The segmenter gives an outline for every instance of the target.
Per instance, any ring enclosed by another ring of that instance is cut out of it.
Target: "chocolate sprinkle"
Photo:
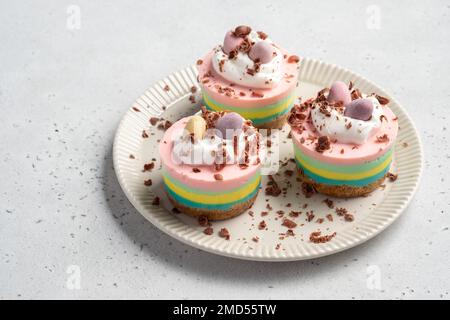
[[[204,229],[203,232],[204,234],[208,235],[212,235],[213,233],[213,229],[212,227],[208,227]]]
[[[329,235],[321,235],[321,231],[316,231],[318,232],[312,232],[310,235],[310,241],[314,243],[324,243],[329,242],[332,238],[336,236],[336,232],[333,233]]]
[[[219,236],[226,239],[227,240],[231,239],[230,238],[230,234],[227,228],[222,228],[219,233]]]
[[[233,33],[236,37],[240,37],[244,38],[246,36],[250,33],[252,29],[248,26],[243,25],[236,27]]]
[[[396,181],[398,177],[398,175],[396,174],[394,174],[390,172],[389,171],[386,175],[387,178],[392,182]]]
[[[318,143],[317,141],[315,150],[320,153],[322,153],[325,151],[330,149],[330,141],[328,137],[329,136],[320,136],[318,139]]]

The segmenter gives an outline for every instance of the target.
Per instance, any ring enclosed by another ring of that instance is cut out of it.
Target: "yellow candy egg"
[[[195,115],[188,120],[188,121],[185,127],[186,130],[191,134],[193,134],[196,139],[201,139],[203,138],[206,131],[206,122],[201,116]]]

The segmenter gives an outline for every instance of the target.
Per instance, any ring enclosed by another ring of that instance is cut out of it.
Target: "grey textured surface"
[[[73,30],[66,25],[73,15],[69,3],[58,1],[17,1],[0,3],[0,105],[1,111],[0,172],[0,298],[270,298],[449,298],[450,275],[449,182],[449,71],[450,2],[446,1],[332,1],[287,1],[282,4],[270,1],[116,1],[74,1],[81,11],[81,28]],[[224,31],[237,24],[248,24],[268,32],[274,40],[300,55],[312,57],[344,66],[370,79],[385,88],[405,106],[420,132],[425,152],[424,176],[414,200],[401,218],[378,237],[352,250],[313,261],[276,264],[239,261],[202,252],[173,240],[148,223],[127,201],[118,184],[112,168],[111,147],[115,130],[122,115],[143,90],[161,77],[190,64],[223,38]],[[80,266],[81,288],[72,290],[67,285],[71,265]],[[381,273],[381,289],[373,289],[369,283],[374,269]],[[380,12],[380,29],[372,29],[371,16],[378,8]]]

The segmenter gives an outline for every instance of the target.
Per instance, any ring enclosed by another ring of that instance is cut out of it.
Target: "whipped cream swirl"
[[[384,113],[383,108],[374,95],[363,95],[363,98],[369,99],[373,105],[372,117],[367,121],[351,118],[344,115],[334,108],[328,107],[328,111],[332,114],[328,116],[321,112],[317,107],[311,110],[311,118],[314,126],[321,135],[327,136],[331,139],[335,139],[340,143],[351,143],[359,145],[363,144],[379,130],[381,126],[381,117]]]
[[[268,42],[273,48],[274,56],[271,61],[260,65],[260,70],[252,75],[247,72],[248,69],[252,69],[254,65],[254,61],[250,58],[248,54],[240,51],[236,54],[238,55],[232,59],[229,59],[228,55],[222,51],[222,46],[218,46],[215,50],[212,60],[212,64],[215,72],[230,82],[240,85],[252,88],[257,88],[261,89],[274,87],[281,81],[283,74],[282,76],[281,68],[283,60],[283,54],[269,38],[261,39],[255,31],[251,31],[248,37],[251,42],[257,43],[263,41]]]

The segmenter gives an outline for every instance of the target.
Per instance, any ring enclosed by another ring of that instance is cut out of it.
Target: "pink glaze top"
[[[314,126],[309,121],[305,121],[303,132],[295,129],[292,130],[292,138],[294,142],[300,149],[304,153],[308,156],[319,161],[331,164],[359,164],[377,159],[388,151],[395,141],[398,131],[398,122],[396,117],[389,107],[383,106],[384,114],[388,121],[383,120],[380,129],[374,136],[370,137],[368,141],[361,145],[357,145],[337,142],[331,144],[331,148],[321,153],[315,150],[317,139],[312,140],[312,137],[317,138],[318,134]],[[386,134],[388,139],[385,143],[377,141],[377,137],[380,137]]]
[[[179,164],[174,161],[172,157],[173,141],[184,129],[189,117],[180,120],[173,124],[165,133],[159,145],[159,151],[161,160],[165,170],[174,178],[184,184],[193,188],[212,191],[225,191],[234,189],[246,183],[258,173],[262,164],[250,164],[246,169],[242,169],[238,164],[227,164],[221,171],[216,171],[213,165],[197,165]],[[219,181],[215,179],[214,175],[218,173],[223,176],[223,180]],[[192,168],[199,168],[200,172],[195,173]]]
[[[262,89],[253,89],[232,83],[225,79],[219,74],[217,74],[212,65],[212,58],[214,55],[214,50],[209,53],[201,60],[197,64],[199,75],[199,82],[203,91],[213,99],[221,104],[247,108],[255,108],[276,103],[280,100],[288,96],[297,85],[299,65],[295,62],[288,62],[290,55],[284,50],[279,48],[284,56],[282,67],[283,78],[278,85],[272,88]]]

